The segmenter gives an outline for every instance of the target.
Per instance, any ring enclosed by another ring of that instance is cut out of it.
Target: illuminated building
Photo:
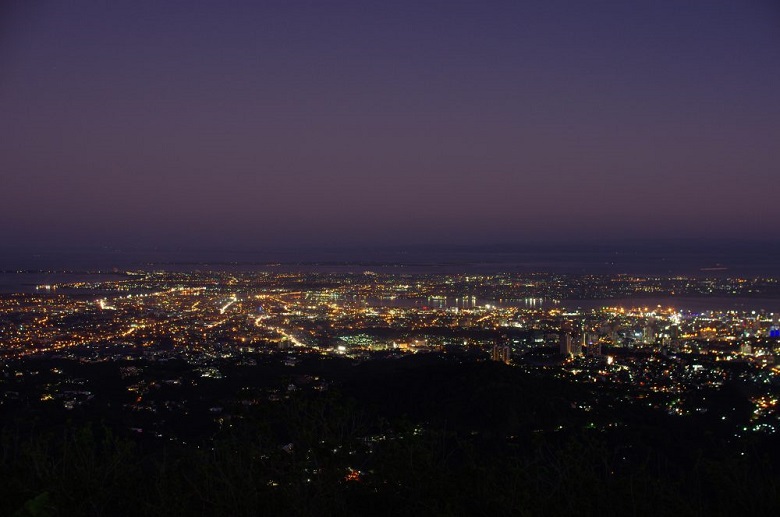
[[[564,332],[559,335],[559,350],[561,354],[569,356],[573,355],[573,349],[572,336],[569,334]]]
[[[496,343],[493,346],[491,354],[491,361],[502,362],[508,365],[510,362],[511,354],[509,346]]]

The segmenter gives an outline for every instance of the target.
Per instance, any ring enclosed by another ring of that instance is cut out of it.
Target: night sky
[[[638,238],[714,238],[777,239],[780,214],[780,4],[773,0],[531,1],[176,1],[6,1],[0,11],[0,225],[4,249],[93,246],[259,249],[285,246],[467,244]]]

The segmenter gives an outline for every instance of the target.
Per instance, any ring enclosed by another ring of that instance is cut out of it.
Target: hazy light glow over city
[[[780,187],[780,8],[772,1],[655,1],[423,2],[11,2],[2,8],[0,103],[0,211],[5,248],[53,246],[179,246],[209,249],[331,244],[471,243],[636,237],[765,238],[773,236],[779,211],[774,199]]]

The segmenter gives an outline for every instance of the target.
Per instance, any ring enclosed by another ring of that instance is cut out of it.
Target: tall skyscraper
[[[559,337],[559,350],[562,355],[573,356],[573,345],[572,336],[566,332],[562,332]]]

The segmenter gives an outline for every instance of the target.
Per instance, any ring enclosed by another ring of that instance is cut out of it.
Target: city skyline
[[[502,515],[643,515],[776,514],[780,498],[773,484],[778,477],[780,413],[780,280],[764,278],[519,273],[476,273],[295,270],[269,266],[245,270],[143,270],[42,275],[6,271],[1,277],[24,277],[32,288],[0,294],[0,447],[0,468],[9,496],[0,499],[2,515],[35,515],[29,508],[44,507],[59,515],[83,515],[88,507],[112,515],[419,515],[440,507],[443,515],[482,514],[487,507]]]
[[[13,3],[4,8],[0,58],[5,72],[0,83],[0,166],[4,177],[0,203],[5,250],[94,247],[249,250],[335,246],[433,245],[587,241],[636,238],[775,239],[780,158],[775,142],[780,141],[780,11],[770,2],[603,2],[585,5],[580,2],[347,2],[179,3]]]

